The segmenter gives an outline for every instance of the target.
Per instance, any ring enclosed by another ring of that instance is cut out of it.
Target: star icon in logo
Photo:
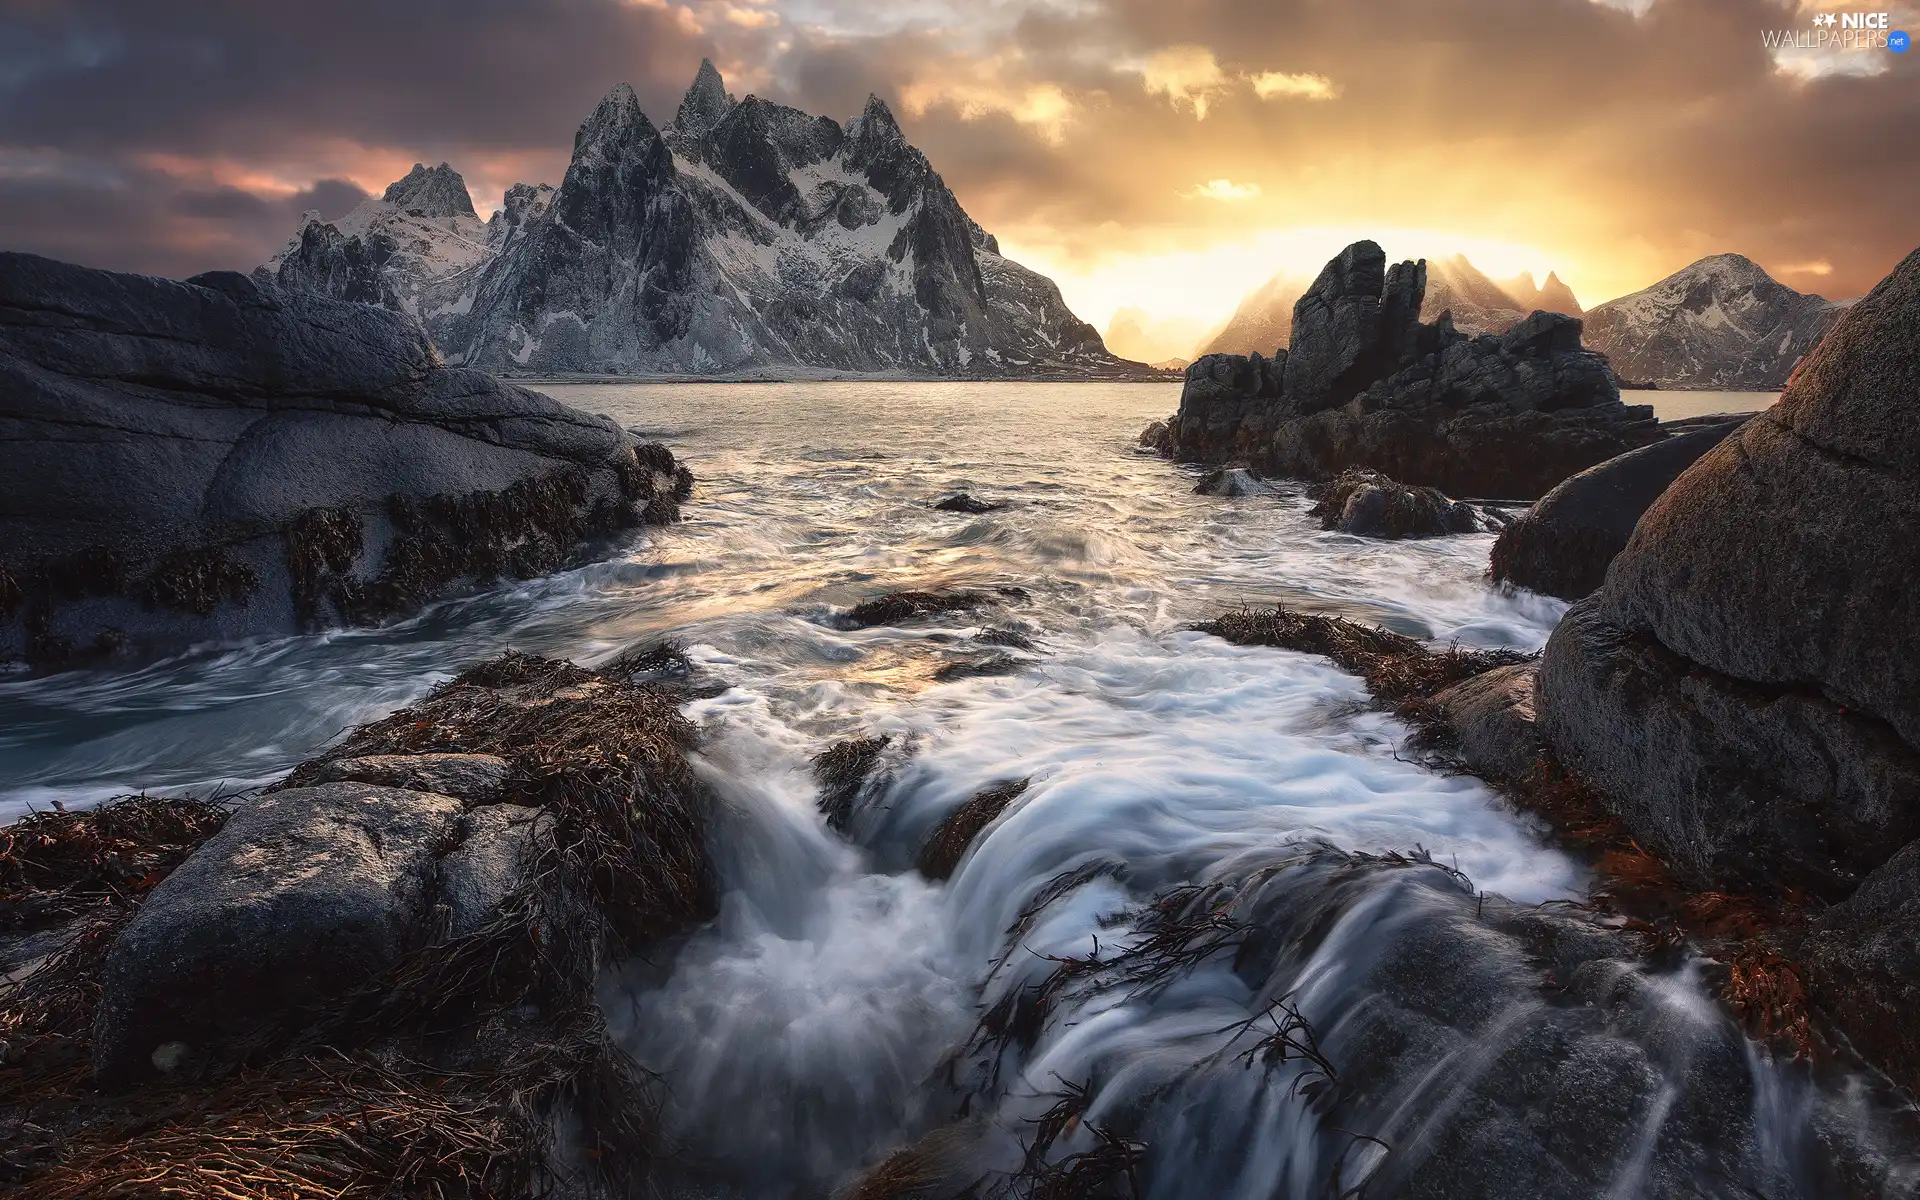
[[[1830,28],[1836,25],[1838,19],[1836,14],[1830,12],[1823,15],[1822,19],[1825,26]]]

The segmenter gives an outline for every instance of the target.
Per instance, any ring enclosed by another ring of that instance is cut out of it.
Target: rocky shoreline
[[[183,282],[94,270],[10,252],[0,259],[0,473],[11,481],[0,500],[0,657],[43,667],[176,650],[195,643],[392,619],[457,590],[556,571],[586,543],[636,525],[674,521],[693,478],[663,445],[644,443],[615,424],[476,371],[444,367],[418,324],[404,315],[216,272]]]

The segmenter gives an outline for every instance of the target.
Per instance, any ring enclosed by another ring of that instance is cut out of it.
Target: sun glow
[[[1118,309],[1138,306],[1155,318],[1193,317],[1213,328],[1225,324],[1243,297],[1282,271],[1311,281],[1329,259],[1351,242],[1368,238],[1380,242],[1391,260],[1464,254],[1478,269],[1497,280],[1529,272],[1542,279],[1551,270],[1566,278],[1569,264],[1536,247],[1506,240],[1458,235],[1431,229],[1324,225],[1268,230],[1243,238],[1218,242],[1203,249],[1137,253],[1091,263],[1071,259],[1059,246],[1013,234],[1002,235],[1003,250],[1014,259],[1055,279],[1071,309],[1084,320],[1104,329]]]

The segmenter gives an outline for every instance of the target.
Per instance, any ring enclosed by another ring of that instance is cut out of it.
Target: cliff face
[[[334,247],[354,232],[308,230],[268,267],[277,282],[359,299],[387,293],[425,322],[448,361],[503,371],[707,374],[785,367],[948,375],[1072,375],[1129,371],[1070,310],[1050,280],[1000,255],[997,241],[973,221],[877,97],[845,124],[751,97],[736,102],[711,64],[705,62],[669,126],[656,128],[625,84],[608,95],[580,129],[560,188],[515,187],[490,224],[441,209],[452,208],[458,175],[418,170],[374,202],[359,246]],[[409,259],[395,224],[425,220],[448,234]]]

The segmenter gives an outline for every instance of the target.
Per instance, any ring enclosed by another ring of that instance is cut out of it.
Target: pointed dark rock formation
[[[709,58],[703,58],[693,83],[683,97],[672,123],[672,132],[695,144],[726,117],[736,103],[727,92],[722,77]]]
[[[1261,356],[1209,355],[1189,366],[1179,413],[1167,423],[1166,444],[1177,458],[1198,461],[1243,461],[1271,475],[1323,479],[1353,467],[1370,467],[1404,483],[1469,497],[1531,498],[1579,470],[1664,436],[1649,408],[1622,406],[1602,359],[1581,349],[1578,319],[1540,311],[1500,335],[1463,336],[1445,316],[1430,325],[1419,320],[1427,279],[1425,263],[1403,262],[1389,270],[1379,245],[1360,241],[1329,262],[1295,307],[1291,347],[1268,360]]]
[[[387,203],[407,212],[426,217],[464,217],[478,219],[463,177],[444,162],[432,169],[416,163],[408,175],[388,186],[382,198]]]

